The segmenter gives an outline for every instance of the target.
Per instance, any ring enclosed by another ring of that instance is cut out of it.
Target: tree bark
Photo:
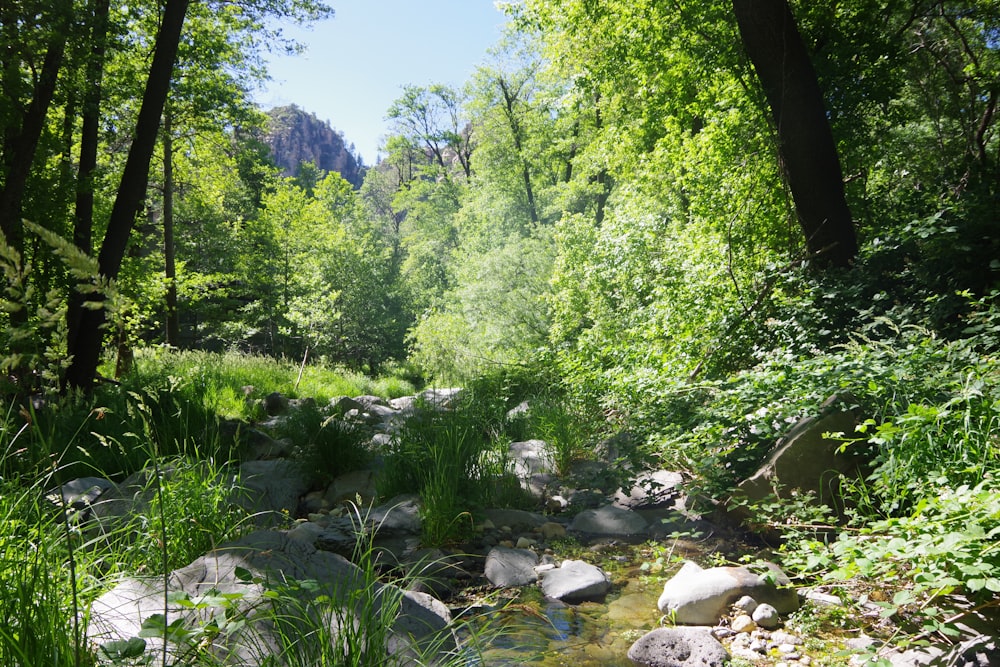
[[[174,347],[179,347],[179,325],[174,238],[173,157],[172,126],[170,109],[166,108],[163,118],[163,235],[164,267],[166,284],[165,305],[165,335],[167,344]]]
[[[7,244],[20,253],[23,249],[22,205],[27,182],[45,123],[47,113],[53,98],[66,47],[71,20],[71,4],[64,1],[54,6],[51,32],[41,70],[32,91],[32,98],[21,118],[19,130],[6,134],[2,148],[3,185],[0,189],[0,231],[6,239]]]
[[[150,163],[158,136],[161,117],[169,90],[185,16],[190,0],[166,0],[163,17],[155,43],[153,59],[150,68],[132,142],[98,258],[99,271],[102,277],[111,280],[118,276],[127,245],[136,217],[146,195]],[[67,387],[90,389],[95,381],[102,347],[106,312],[104,308],[82,311],[74,346],[69,350],[73,359],[66,375]]]
[[[816,74],[788,4],[787,0],[733,0],[732,4],[745,50],[755,69],[771,111],[776,128],[782,169],[792,195],[797,216],[809,253],[815,257],[814,263],[821,267],[846,267],[853,262],[858,250],[853,222],[844,192],[842,171]]]
[[[90,34],[91,49],[85,67],[85,86],[83,103],[79,157],[77,172],[73,238],[75,246],[88,255],[93,253],[94,174],[96,170],[99,141],[100,106],[102,99],[102,87],[110,7],[110,0],[92,0],[90,12],[91,27]],[[84,296],[75,291],[70,294],[67,311],[67,348],[73,350],[83,308]]]

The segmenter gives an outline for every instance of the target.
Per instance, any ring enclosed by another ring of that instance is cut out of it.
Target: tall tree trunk
[[[91,0],[89,11],[91,24],[90,35],[90,49],[85,68],[85,86],[83,103],[79,157],[77,172],[73,239],[75,246],[88,255],[93,254],[94,174],[96,169],[99,143],[99,127],[102,87],[110,7],[110,0]],[[67,311],[67,348],[73,350],[85,298],[74,290],[70,295]]]
[[[5,134],[2,155],[3,183],[0,187],[0,230],[9,245],[20,253],[23,249],[22,206],[28,179],[44,126],[49,107],[53,98],[60,69],[62,64],[71,23],[71,3],[62,0],[53,9],[51,36],[48,41],[41,71],[32,90],[32,98],[20,120],[19,129]]]
[[[189,0],[166,0],[163,17],[158,35],[132,142],[98,258],[99,271],[106,279],[115,279],[118,275],[131,232],[146,193],[150,164],[158,135],[160,119],[168,93],[182,29]],[[74,347],[69,350],[73,358],[66,375],[66,385],[72,388],[90,389],[95,379],[102,346],[106,313],[104,308],[82,311]]]
[[[599,228],[603,223],[606,210],[606,205],[611,193],[611,179],[609,174],[607,168],[602,166],[594,180],[600,187],[596,197],[595,216],[595,222]],[[600,107],[601,100],[599,95],[595,101],[595,128],[599,133],[603,127],[603,118]]]
[[[166,344],[179,347],[179,326],[174,239],[174,226],[173,195],[174,183],[172,158],[173,152],[171,112],[168,104],[163,116],[163,211],[163,237],[164,267],[166,283],[165,306],[165,328]]]
[[[793,198],[799,223],[804,234],[808,251],[816,256],[815,263],[821,267],[850,265],[857,254],[857,242],[853,223],[844,192],[842,171],[815,71],[798,30],[787,0],[733,0],[732,4],[745,50],[755,69],[770,108],[777,131],[782,168]]]

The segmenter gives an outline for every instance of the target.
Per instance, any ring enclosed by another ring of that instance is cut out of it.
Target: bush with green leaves
[[[328,483],[341,474],[361,469],[369,463],[373,454],[369,447],[372,431],[364,426],[346,422],[336,417],[324,414],[314,403],[304,403],[285,416],[274,429],[274,436],[289,439],[294,445],[295,459],[308,480],[316,485]]]
[[[906,514],[872,521],[866,517],[840,529],[826,522],[797,525],[786,521],[783,527],[792,533],[782,549],[782,562],[787,568],[811,580],[852,589],[855,597],[862,595],[882,608],[882,618],[892,618],[897,624],[898,641],[904,643],[935,637],[956,638],[966,618],[981,614],[991,618],[1000,612],[1000,541],[1000,486],[992,472],[975,485],[961,484],[953,487],[948,476],[934,475],[925,482],[932,489]],[[814,529],[823,523],[830,526],[826,534],[817,534]]]

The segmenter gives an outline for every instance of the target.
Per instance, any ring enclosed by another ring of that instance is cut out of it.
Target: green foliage
[[[1000,586],[996,573],[1000,563],[995,537],[1000,533],[1000,509],[995,481],[991,474],[974,486],[954,484],[945,476],[929,477],[926,485],[935,489],[904,515],[864,523],[860,527],[842,531],[832,540],[804,539],[804,533],[784,547],[783,562],[807,575],[837,585],[850,586],[861,590],[880,607],[883,619],[893,617],[900,626],[910,623],[918,637],[942,636],[955,638],[966,615],[997,607],[996,594]]]
[[[554,469],[561,475],[567,475],[571,472],[573,464],[593,457],[595,444],[593,441],[596,429],[593,418],[589,418],[569,405],[566,398],[551,397],[540,397],[529,403],[527,422],[528,432],[545,442]]]
[[[415,387],[410,381],[397,375],[370,377],[356,371],[318,363],[300,363],[238,353],[174,352],[160,348],[147,348],[137,351],[134,380],[138,386],[161,385],[172,377],[185,394],[220,416],[253,419],[257,417],[254,401],[276,391],[291,398],[310,397],[323,404],[336,396],[376,395],[391,398],[415,394]]]
[[[529,362],[544,345],[548,327],[547,307],[544,298],[548,287],[553,247],[550,239],[513,237],[501,246],[482,253],[466,253],[456,272],[456,286],[441,296],[436,307],[423,315],[410,333],[413,349],[411,359],[438,382],[463,383],[478,375],[489,372],[491,367]]]
[[[75,572],[67,564],[67,559],[72,559],[74,544],[59,515],[43,496],[43,485],[50,480],[42,479],[27,488],[7,480],[0,480],[0,617],[0,663],[14,667],[27,667],[31,665],[84,665],[88,659],[82,641],[84,615],[78,617],[87,587],[84,578],[74,579]],[[0,437],[5,452],[10,452],[17,440]]]
[[[378,479],[380,496],[390,498],[401,493],[418,493],[422,501],[422,529],[424,542],[430,545],[445,544],[468,536],[473,526],[473,512],[486,507],[521,506],[526,499],[515,476],[506,451],[509,441],[498,428],[504,418],[495,416],[496,403],[491,400],[480,402],[473,396],[463,396],[454,410],[444,410],[432,405],[423,406],[386,448],[385,465]]]
[[[340,475],[364,468],[373,455],[368,446],[372,434],[368,429],[347,423],[334,417],[326,417],[313,403],[300,406],[280,422],[274,431],[276,437],[287,438],[297,445],[295,457],[307,479],[317,488],[330,482]]]

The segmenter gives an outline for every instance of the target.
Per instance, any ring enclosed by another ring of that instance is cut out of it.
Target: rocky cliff
[[[285,176],[295,176],[301,163],[312,162],[321,170],[339,172],[342,177],[356,187],[360,187],[363,177],[363,166],[360,157],[356,155],[353,145],[348,146],[342,133],[333,129],[329,122],[320,121],[315,114],[308,113],[295,105],[274,108],[267,112],[269,119],[265,140],[270,148],[275,164],[282,168]]]

